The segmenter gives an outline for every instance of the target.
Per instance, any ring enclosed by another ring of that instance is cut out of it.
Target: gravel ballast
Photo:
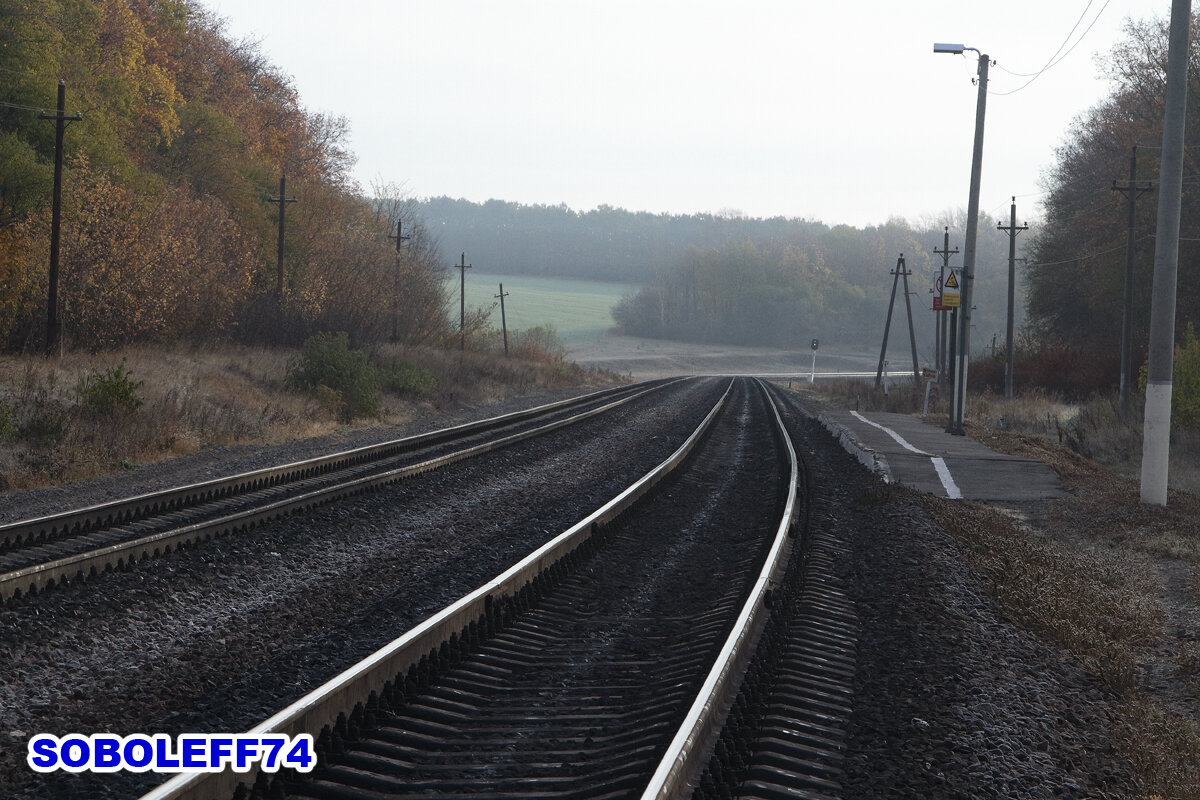
[[[26,742],[32,733],[243,730],[497,572],[595,507],[666,455],[707,409],[725,382],[713,380],[621,414],[621,424],[605,421],[465,463],[241,537],[226,539],[78,587],[55,592],[44,607],[24,602],[0,608],[0,797],[134,797],[160,780],[157,776],[34,776],[24,764]],[[1074,657],[1046,645],[1004,615],[916,500],[904,490],[884,490],[812,420],[794,412],[788,418],[814,471],[815,509],[846,547],[838,567],[860,616],[859,663],[843,780],[845,798],[962,798],[1133,797],[1128,778],[1112,761],[1108,698]],[[330,443],[311,441],[273,448],[235,448],[157,465],[71,487],[5,496],[5,521],[321,453]],[[338,437],[340,448],[396,436],[363,431]],[[405,427],[408,434],[465,420],[425,421]]]
[[[837,566],[856,608],[860,623],[854,709],[849,721],[843,797],[864,800],[876,798],[998,798],[1012,799],[1134,797],[1131,782],[1115,763],[1109,738],[1114,723],[1105,691],[1076,658],[1044,643],[1007,617],[960,558],[951,539],[930,520],[913,491],[885,486],[838,446],[814,420],[793,413],[788,420],[811,443],[806,454],[814,471],[815,512],[825,516],[824,525],[841,531],[846,549]]]

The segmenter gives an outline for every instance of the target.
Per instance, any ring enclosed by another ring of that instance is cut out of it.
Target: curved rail
[[[624,397],[568,417],[416,463],[342,481],[240,511],[25,566],[0,574],[0,602],[25,593],[32,593],[116,567],[124,567],[212,537],[253,528],[266,522],[504,447],[591,418],[673,383],[662,381],[607,390],[485,420],[281,466],[254,471],[49,516],[0,526],[0,535],[34,537],[33,531],[41,531],[41,536],[99,530],[104,526],[143,521],[155,514],[170,516],[189,506],[313,478],[373,461],[482,433],[625,393]]]
[[[769,614],[769,599],[772,589],[783,577],[792,551],[799,508],[800,463],[794,446],[773,397],[763,388],[764,395],[768,398],[788,459],[790,471],[786,504],[768,555],[745,604],[719,655],[678,732],[669,746],[652,779],[641,796],[642,800],[678,798],[690,793],[707,764],[718,736],[739,689],[741,680]]]
[[[408,670],[428,660],[436,661],[448,642],[456,642],[491,622],[496,609],[540,581],[546,571],[587,543],[600,527],[617,518],[675,470],[701,441],[730,396],[733,382],[688,439],[667,459],[600,508],[529,555],[497,577],[447,607],[380,650],[252,729],[249,733],[298,735],[306,732],[318,738],[322,730],[333,726],[354,706]],[[205,800],[232,797],[239,783],[250,784],[256,776],[227,770],[219,773],[200,773],[179,775],[143,796],[142,800]]]

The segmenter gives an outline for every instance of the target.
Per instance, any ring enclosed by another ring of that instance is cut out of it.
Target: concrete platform
[[[970,438],[945,433],[944,427],[926,423],[915,417],[894,413],[827,410],[819,418],[850,453],[889,482],[899,483],[942,497],[977,500],[1005,504],[1017,504],[1053,498],[1063,494],[1055,472],[1042,462],[1001,454]]]

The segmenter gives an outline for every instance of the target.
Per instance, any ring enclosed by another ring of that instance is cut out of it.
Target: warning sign
[[[950,309],[960,307],[961,302],[960,287],[960,283],[957,271],[952,270],[946,279],[942,291],[940,301],[940,309]]]

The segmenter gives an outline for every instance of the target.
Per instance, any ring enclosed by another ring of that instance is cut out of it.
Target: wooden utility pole
[[[1119,389],[1119,412],[1122,419],[1127,419],[1130,412],[1130,396],[1132,381],[1132,354],[1131,349],[1133,317],[1133,274],[1135,247],[1135,203],[1138,196],[1153,189],[1153,182],[1147,181],[1139,186],[1136,181],[1137,147],[1131,149],[1129,178],[1126,186],[1119,186],[1115,179],[1111,190],[1123,193],[1127,199],[1127,235],[1122,324],[1121,335],[1121,357]]]
[[[46,355],[56,355],[61,348],[61,323],[58,318],[58,291],[61,221],[62,181],[65,127],[69,122],[83,120],[78,112],[70,116],[65,114],[65,81],[58,82],[56,113],[39,112],[39,119],[51,119],[55,121],[55,148],[52,199],[51,233],[47,307]]]
[[[875,387],[879,388],[881,384],[894,305],[899,282],[903,277],[904,292],[909,328],[914,380],[919,383],[920,373],[915,340],[915,331],[912,318],[911,301],[909,296],[907,276],[911,273],[907,270],[903,254],[900,254],[896,267],[892,272],[894,276],[893,286],[887,316],[880,358],[878,364]]]
[[[279,196],[267,198],[271,202],[277,202],[279,206],[277,250],[277,285],[276,289],[278,303],[282,307],[284,295],[284,247],[285,225],[285,208],[287,203],[297,202],[296,198],[286,198],[286,178],[281,174],[279,192]]]
[[[412,237],[402,235],[402,219],[397,218],[397,233],[388,237],[396,240],[396,261],[394,273],[394,279],[392,303],[392,321],[391,340],[394,344],[398,339],[397,325],[399,294],[400,256],[402,243]]]
[[[939,310],[935,334],[936,344],[936,369],[940,383],[945,383],[948,372],[949,361],[953,356],[947,353],[947,320],[944,308]],[[949,248],[949,241],[948,226],[945,226],[943,249],[939,250],[935,248],[933,252],[942,256],[943,260],[938,285],[938,293],[942,293],[949,263],[949,256],[960,253],[957,245],[952,252]]]
[[[499,287],[500,294],[493,296],[500,300],[500,304],[502,315],[502,329],[505,357],[509,358],[509,353],[506,324],[505,307],[504,298],[509,295],[503,289],[503,284],[500,282]]]
[[[1009,256],[1007,302],[1006,353],[1005,380],[1005,397],[1010,400],[1013,396],[1014,323],[1015,297],[1015,245],[1017,233],[1028,230],[1028,225],[1016,226],[1016,213],[1015,196],[1013,196],[1010,211],[1010,226],[1005,226],[998,223],[997,229],[1008,231],[1010,239],[1009,246]]]
[[[460,350],[465,350],[465,270],[473,267],[465,263],[465,252],[463,252],[461,258],[461,263],[457,266],[460,270]]]

